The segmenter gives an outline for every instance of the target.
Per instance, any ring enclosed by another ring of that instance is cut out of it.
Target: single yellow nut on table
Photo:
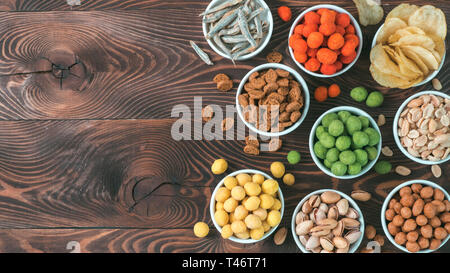
[[[273,206],[269,209],[274,210],[280,210],[282,206],[281,201],[279,199],[275,198],[274,201],[274,202]]]
[[[269,180],[264,181],[262,185],[262,192],[266,193],[267,194],[274,194],[278,191],[279,187],[278,182],[272,179],[267,179]]]
[[[252,211],[253,211],[259,208],[260,204],[260,198],[255,196],[251,196],[245,201],[244,205],[247,210]]]
[[[235,209],[238,205],[238,201],[237,201],[233,198],[231,197],[227,199],[224,203],[224,210],[228,212],[234,212]]]
[[[288,173],[286,174],[285,174],[283,178],[283,182],[287,185],[289,185],[289,186],[294,184],[295,183],[295,179],[294,175],[290,174],[292,173]]]
[[[246,193],[243,187],[239,186],[235,186],[231,191],[231,196],[236,200],[240,201],[244,199],[246,195]]]
[[[247,231],[247,227],[243,221],[241,220],[235,220],[231,225],[232,232],[236,234],[241,233]]]
[[[285,172],[285,166],[280,162],[273,162],[270,167],[270,168],[272,174],[275,178],[279,178],[283,177],[283,176]]]
[[[212,170],[213,174],[219,175],[224,173],[227,169],[228,168],[228,164],[226,160],[222,159],[218,159],[216,160],[215,160],[211,167],[211,172]]]
[[[252,196],[256,196],[260,194],[261,190],[261,188],[259,184],[253,182],[249,182],[244,185],[244,188],[247,195]]]
[[[221,236],[225,239],[227,239],[233,235],[233,230],[232,232],[231,226],[232,225],[228,224],[222,227]]]
[[[262,208],[259,208],[255,210],[254,209],[253,214],[257,215],[263,222],[267,217],[267,210]]]
[[[264,236],[265,230],[264,232],[264,228],[262,225],[258,228],[252,229],[250,231],[250,237],[254,240],[259,240]]]
[[[247,228],[252,229],[258,228],[262,226],[262,222],[260,218],[257,216],[253,214],[249,214],[245,219],[244,221],[247,227]]]
[[[261,201],[260,203],[260,207],[264,209],[270,209],[274,204],[274,199],[271,195],[267,194],[261,194],[259,197]]]
[[[239,185],[243,187],[245,184],[252,181],[252,179],[250,175],[245,173],[241,173],[237,175],[236,174],[236,178],[237,180]]]
[[[278,225],[280,223],[281,219],[281,213],[277,210],[272,210],[268,213],[267,220],[268,224],[272,227],[274,227]]]
[[[254,174],[252,177],[252,182],[256,183],[260,185],[264,182],[265,178],[263,175],[259,174]]]
[[[215,212],[214,217],[216,221],[219,226],[223,226],[229,223],[229,217],[228,213],[223,210],[219,210]]]
[[[234,218],[237,220],[242,220],[248,215],[248,211],[243,205],[240,205],[235,209],[234,214]]]
[[[237,186],[238,182],[236,178],[231,176],[229,176],[224,179],[224,184],[227,189],[232,190],[233,187]]]
[[[224,187],[220,187],[217,191],[215,195],[215,200],[218,202],[225,202],[230,196],[231,195],[230,190]]]
[[[194,225],[194,233],[196,237],[202,238],[208,235],[209,231],[209,228],[207,224],[203,222],[199,222]]]

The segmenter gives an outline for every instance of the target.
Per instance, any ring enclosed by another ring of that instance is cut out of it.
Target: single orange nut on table
[[[318,25],[316,24],[308,24],[310,25],[305,25],[303,29],[303,36],[307,38],[311,33],[319,31],[318,30]]]
[[[326,100],[328,96],[328,91],[326,87],[324,86],[320,86],[316,88],[314,93],[314,97],[317,101],[322,102]]]
[[[340,92],[341,92],[340,88],[337,84],[333,84],[329,86],[328,91],[328,96],[331,97],[335,97],[339,96]]]
[[[322,33],[318,32],[314,32],[310,34],[307,39],[307,46],[310,48],[314,48],[312,49],[318,48],[322,45],[324,37]]]
[[[330,49],[335,50],[339,49],[344,46],[345,41],[343,36],[342,35],[338,33],[335,33],[331,35],[328,40],[328,46]]]
[[[296,26],[294,30],[295,35],[296,34],[303,35],[303,32],[304,24],[300,24]],[[344,31],[345,33],[345,30]]]
[[[350,24],[350,18],[348,14],[343,13],[339,13],[336,17],[336,24],[341,26],[345,28],[346,27]]]
[[[336,25],[333,23],[324,23],[326,24],[321,24],[319,28],[319,32],[320,32],[326,36],[330,36],[332,34],[336,32]]]
[[[310,71],[314,72],[319,70],[321,65],[321,64],[316,58],[312,57],[305,63],[305,68]]]
[[[333,64],[322,64],[321,68],[320,69],[321,73],[325,75],[332,75],[336,73],[337,69],[335,65]]]
[[[307,58],[307,57],[306,53],[302,52],[294,51],[294,56],[297,61],[297,62],[302,63],[306,62]]]
[[[278,14],[281,19],[286,22],[290,21],[290,20],[292,17],[292,13],[290,8],[286,6],[282,6],[278,8]]]
[[[305,13],[304,18],[305,24],[319,24],[320,22],[320,15],[313,11],[312,11]]]
[[[333,51],[327,48],[323,48],[319,49],[316,55],[318,60],[322,63],[325,64],[332,64],[336,62],[337,58],[337,54]]]

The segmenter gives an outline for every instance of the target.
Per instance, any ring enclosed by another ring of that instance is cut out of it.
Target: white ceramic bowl
[[[313,195],[319,195],[324,192],[328,191],[332,191],[338,193],[342,197],[348,200],[349,204],[358,212],[359,216],[358,220],[360,223],[360,230],[362,234],[358,240],[350,246],[348,253],[355,253],[362,241],[364,236],[365,226],[364,218],[362,212],[356,202],[352,198],[345,194],[339,191],[331,189],[321,189],[323,190],[318,190],[311,193],[304,197],[297,206],[294,211],[291,222],[291,229],[294,240],[299,249],[304,253],[311,253],[311,251],[306,250],[305,246],[300,242],[299,237],[296,233],[296,216],[299,211],[300,213],[303,203],[306,201]]]
[[[389,204],[389,203],[392,198],[402,187],[410,185],[417,183],[426,185],[435,188],[439,189],[444,192],[446,200],[450,200],[450,196],[446,190],[440,186],[435,183],[425,180],[413,180],[411,181],[405,182],[401,184],[396,187],[389,193],[384,202],[382,207],[381,214],[381,221],[384,232],[391,243],[401,250],[405,252],[409,252],[405,247],[400,245],[395,242],[395,240],[389,232],[387,226],[385,217],[385,213]],[[430,253],[436,250],[425,249],[425,250],[418,251],[418,253]],[[450,237],[450,233],[442,242],[438,249],[446,243]]]
[[[382,142],[381,133],[379,128],[377,124],[373,118],[368,114],[364,111],[354,107],[348,106],[339,106],[341,107],[336,107],[329,110],[324,113],[318,118],[314,124],[310,133],[309,140],[309,145],[310,153],[316,165],[325,173],[330,176],[340,179],[352,179],[361,176],[370,170],[376,163],[381,152]],[[316,128],[321,124],[323,117],[329,113],[343,111],[343,110],[347,111],[353,114],[360,116],[364,116],[368,118],[371,126],[373,128],[380,134],[380,141],[377,146],[377,157],[371,161],[363,168],[359,174],[353,175],[336,176],[330,171],[314,153],[315,135]]]
[[[432,165],[441,164],[446,162],[450,159],[450,155],[446,158],[439,161],[434,161],[424,160],[420,158],[412,156],[402,145],[400,141],[400,138],[398,134],[398,122],[401,114],[408,103],[413,99],[423,95],[430,94],[450,99],[450,96],[444,93],[436,91],[424,91],[415,94],[406,99],[399,108],[394,118],[393,127],[393,133],[395,141],[398,147],[402,152],[406,156],[412,160],[418,163],[426,165]]]
[[[263,0],[256,0],[256,2],[260,4],[264,9],[264,12],[260,14],[261,18],[266,19],[269,25],[267,34],[263,38],[262,42],[254,52],[238,57],[236,60],[241,61],[250,59],[257,55],[266,47],[270,40],[272,35],[274,26],[273,17],[269,7]],[[212,39],[208,40],[206,37],[209,29],[206,23],[202,22],[203,33],[205,38],[210,46],[216,53],[225,58],[230,59],[230,56],[226,54],[216,45]],[[229,0],[212,0],[207,7],[205,11],[207,11],[216,6]]]
[[[305,72],[313,76],[323,78],[328,78],[338,76],[344,73],[350,69],[354,65],[358,59],[361,53],[363,46],[363,38],[361,29],[357,21],[349,12],[342,8],[334,5],[324,4],[320,4],[322,5],[317,5],[309,8],[304,11],[296,18],[291,27],[289,34],[288,41],[291,36],[294,32],[295,28],[303,18],[306,13],[310,11],[314,11],[323,8],[334,10],[340,13],[344,13],[348,14],[355,29],[355,33],[358,37],[360,41],[357,51],[357,55],[353,61],[349,64],[348,64],[341,70],[332,75],[326,75],[319,73],[313,72],[308,70],[300,63],[295,59],[293,49],[289,46],[288,46],[290,54],[292,59],[297,65],[301,69]]]
[[[432,73],[426,78],[421,82],[414,85],[413,86],[413,87],[420,86],[427,83],[437,76],[436,75],[439,73],[439,72],[443,66],[445,59],[446,53],[443,54],[442,60],[437,70],[436,70]],[[371,48],[375,47],[376,43],[377,36],[378,36],[384,24],[380,26],[380,27],[375,34],[372,43]]]
[[[261,135],[271,137],[276,137],[288,134],[296,129],[304,120],[308,112],[310,103],[310,96],[308,87],[304,79],[300,76],[298,72],[288,66],[282,64],[274,63],[267,63],[256,67],[247,73],[241,81],[236,94],[236,105],[238,116],[249,129]],[[238,97],[241,93],[251,74],[255,72],[267,69],[271,69],[282,69],[289,72],[299,83],[301,86],[301,90],[304,100],[304,106],[300,109],[301,115],[299,120],[291,126],[284,130],[280,132],[265,132],[260,130],[251,124],[246,121],[243,116],[242,109],[239,103]]]
[[[210,202],[210,212],[211,218],[216,229],[221,233],[222,229],[218,224],[214,218],[215,210],[215,196],[219,188],[223,186],[225,177],[217,185],[212,194]],[[278,225],[273,227],[267,232],[266,232],[262,238],[258,240],[248,239],[242,239],[232,236],[228,239],[235,242],[245,244],[255,243],[263,240],[267,238],[277,229]],[[263,175],[267,179],[274,179],[265,173],[257,170],[249,169],[244,169],[232,173],[226,176],[235,176],[241,173],[254,174],[259,174]],[[285,205],[283,195],[280,187],[278,191],[278,196],[281,203],[281,211],[280,209],[281,216],[281,220],[283,217]]]

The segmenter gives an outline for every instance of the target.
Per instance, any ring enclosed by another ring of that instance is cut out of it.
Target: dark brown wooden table
[[[170,116],[172,107],[183,102],[193,109],[193,96],[201,96],[204,104],[233,105],[238,81],[254,66],[264,63],[266,54],[272,50],[283,52],[285,64],[296,68],[287,51],[287,38],[290,25],[279,20],[276,10],[281,5],[291,6],[294,17],[306,8],[316,4],[333,2],[358,17],[353,1],[268,1],[274,15],[275,29],[270,43],[264,52],[250,61],[238,62],[237,66],[213,53],[203,38],[199,13],[207,7],[208,1],[146,0],[117,1],[113,0],[81,0],[81,5],[70,5],[62,0],[2,0],[0,6],[0,252],[70,252],[66,248],[69,241],[78,241],[82,252],[299,252],[290,233],[283,246],[275,246],[272,237],[258,244],[241,245],[222,239],[214,229],[209,215],[209,201],[213,189],[223,176],[214,176],[209,168],[215,158],[226,158],[230,164],[228,172],[246,168],[254,168],[267,172],[271,162],[284,159],[289,150],[299,150],[302,155],[301,164],[288,168],[298,179],[293,187],[281,186],[285,196],[286,209],[281,226],[289,226],[294,208],[302,197],[314,190],[330,187],[348,193],[357,188],[373,193],[370,202],[360,203],[366,222],[376,227],[379,234],[383,234],[380,221],[381,206],[389,191],[397,185],[411,179],[429,179],[450,190],[448,170],[450,163],[441,165],[444,172],[440,178],[433,178],[429,166],[422,166],[406,158],[396,146],[392,133],[393,118],[398,107],[407,97],[419,91],[432,89],[431,83],[406,90],[382,88],[372,80],[369,71],[369,45],[378,26],[363,27],[364,49],[357,63],[344,75],[331,79],[318,79],[301,72],[311,90],[320,85],[340,84],[343,92],[338,98],[319,103],[313,100],[307,118],[299,129],[283,138],[284,143],[282,151],[254,156],[243,155],[243,141],[174,141],[169,131],[175,119]],[[373,170],[356,180],[335,180],[321,172],[311,159],[307,141],[309,132],[316,118],[325,111],[339,105],[354,105],[367,111],[374,117],[384,113],[388,123],[382,127],[383,143],[393,149],[395,155],[388,160],[395,166],[400,164],[412,168],[412,174],[405,178],[395,174],[377,175]],[[373,109],[353,102],[349,96],[350,89],[360,85],[385,93],[384,107]],[[211,79],[220,71],[230,75],[236,87],[228,93],[217,91]],[[198,59],[187,42],[192,39],[207,51],[217,65],[209,67]],[[197,221],[206,221],[212,228],[207,238],[200,239],[193,236],[192,227]],[[449,67],[450,58],[446,58],[444,66],[438,75],[446,93],[450,84]],[[407,1],[420,5],[429,3],[443,9],[448,20],[450,8],[447,0]],[[404,0],[382,1],[385,14]],[[399,252],[387,240],[382,252]],[[449,243],[440,252],[450,252]]]

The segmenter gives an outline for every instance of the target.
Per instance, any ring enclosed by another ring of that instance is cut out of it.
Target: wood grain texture
[[[202,97],[203,104],[234,105],[235,90],[225,93],[216,90],[212,79],[219,71],[231,75],[236,87],[243,76],[253,67],[266,62],[265,55],[272,50],[283,52],[285,64],[295,67],[287,52],[287,38],[290,24],[281,22],[276,13],[276,7],[286,4],[292,7],[294,16],[313,4],[327,1],[268,1],[275,19],[274,34],[268,48],[253,60],[233,65],[211,51],[204,40],[198,15],[209,1],[135,1],[81,1],[83,5],[70,7],[65,1],[4,0],[0,4],[0,102],[0,252],[66,252],[67,241],[78,240],[85,252],[298,252],[291,235],[283,246],[275,246],[271,238],[261,243],[243,246],[222,239],[212,225],[209,213],[209,201],[214,187],[225,175],[213,176],[209,167],[215,158],[226,158],[230,165],[228,173],[245,168],[253,168],[268,172],[272,161],[284,161],[288,150],[299,150],[302,155],[302,164],[287,169],[296,176],[296,184],[290,188],[281,183],[286,205],[282,226],[289,226],[294,208],[303,197],[312,191],[324,188],[334,188],[349,194],[353,189],[362,189],[373,193],[373,199],[360,205],[367,223],[375,226],[381,235],[380,209],[389,191],[402,182],[412,179],[429,179],[450,190],[449,176],[445,171],[450,167],[449,162],[440,166],[445,172],[438,180],[432,176],[430,167],[417,164],[405,157],[396,146],[392,133],[393,118],[398,107],[409,96],[419,91],[432,89],[431,83],[404,91],[382,88],[373,81],[368,70],[370,43],[378,26],[364,27],[364,48],[360,58],[353,68],[343,75],[332,79],[313,78],[300,71],[312,92],[318,85],[340,84],[343,95],[322,104],[312,100],[306,120],[296,131],[282,138],[284,145],[282,151],[254,156],[243,155],[243,141],[174,141],[170,132],[174,120],[169,113],[176,104],[186,104],[193,110],[195,96]],[[394,165],[404,165],[413,170],[409,177],[401,177],[393,172],[381,176],[372,171],[358,179],[338,181],[323,174],[313,162],[308,149],[308,136],[314,122],[324,111],[339,105],[351,105],[363,109],[375,117],[382,113],[386,115],[387,123],[382,127],[383,143],[394,151],[394,156],[387,159]],[[372,109],[352,101],[348,94],[350,89],[360,84],[385,93],[384,107]],[[188,45],[191,38],[209,53],[216,65],[212,67],[203,64]],[[194,238],[191,227],[198,221],[205,221],[211,226],[211,234],[205,239]],[[444,87],[450,85],[447,60],[438,76]],[[340,0],[334,2],[358,16],[352,1]],[[382,3],[386,13],[402,1],[395,0]],[[450,8],[444,0],[433,2],[448,15]],[[388,242],[382,251],[399,252]],[[450,252],[449,243],[440,252]],[[418,4],[422,1],[409,1]]]

